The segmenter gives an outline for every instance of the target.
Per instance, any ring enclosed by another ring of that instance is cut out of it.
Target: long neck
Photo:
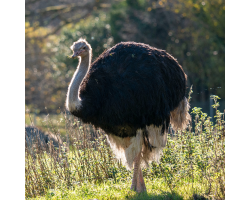
[[[80,108],[82,101],[79,96],[79,87],[81,83],[88,71],[91,61],[91,54],[90,56],[80,57],[79,59],[79,63],[77,68],[70,83],[67,94],[66,105],[67,110],[68,110],[71,112],[78,110]]]

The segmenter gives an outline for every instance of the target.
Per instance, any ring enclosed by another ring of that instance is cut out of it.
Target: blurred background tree
[[[188,76],[188,88],[193,84],[192,106],[202,107],[204,111],[209,113],[209,96],[213,94],[220,96],[222,109],[224,108],[225,94],[225,0],[117,0],[57,0],[53,1],[45,0],[26,0],[26,21],[25,25],[26,71],[25,81],[26,97],[26,106],[33,112],[38,109],[40,113],[45,113],[45,106],[51,113],[59,113],[60,108],[64,109],[67,88],[78,61],[66,57],[72,54],[70,47],[74,41],[81,37],[86,38],[93,48],[93,60],[105,50],[122,41],[131,41],[142,42],[165,50],[178,59]]]

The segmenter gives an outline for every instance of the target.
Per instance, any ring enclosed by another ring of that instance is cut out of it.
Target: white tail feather
[[[187,100],[185,96],[184,99],[179,103],[178,107],[174,109],[174,110],[170,112],[171,116],[170,119],[170,123],[175,131],[180,130],[181,130],[185,129],[190,122],[191,121],[191,117],[188,111],[189,111],[190,106],[188,101]]]

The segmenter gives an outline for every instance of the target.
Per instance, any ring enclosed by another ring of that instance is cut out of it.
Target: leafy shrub
[[[65,123],[67,135],[64,139],[65,145],[60,148],[59,155],[60,160],[51,152],[40,152],[34,160],[30,153],[26,148],[25,181],[25,191],[26,197],[31,197],[42,196],[50,194],[52,190],[69,191],[66,189],[73,189],[83,184],[95,184],[110,181],[114,183],[121,183],[131,181],[132,172],[127,170],[114,156],[110,148],[107,144],[104,132],[95,129],[91,126],[80,122],[77,119],[65,114]],[[192,194],[196,197],[200,195],[210,198],[225,199],[225,127],[224,114],[217,109],[219,105],[217,101],[218,96],[212,96],[215,102],[213,106],[216,111],[216,123],[213,124],[207,114],[202,112],[200,108],[192,108],[192,113],[194,121],[194,129],[190,126],[184,131],[175,133],[170,128],[166,147],[163,152],[160,163],[152,163],[149,169],[143,169],[143,174],[146,179],[154,180],[156,178],[163,178],[172,194],[176,194],[183,185],[188,185]],[[33,149],[33,151],[38,151],[38,149]]]

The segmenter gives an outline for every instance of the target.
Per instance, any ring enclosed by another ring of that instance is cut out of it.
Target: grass
[[[102,183],[97,183],[99,184],[87,182],[81,184],[81,186],[78,186],[71,189],[69,188],[52,189],[47,191],[47,192],[44,196],[33,198],[38,200],[47,199],[70,199],[74,200],[83,199],[144,199],[162,199],[167,200],[165,199],[174,200],[193,199],[193,194],[197,194],[197,187],[200,191],[204,191],[207,189],[198,184],[193,187],[187,182],[183,184],[178,186],[178,191],[172,193],[167,184],[163,178],[159,178],[149,179],[145,179],[147,189],[147,193],[138,194],[135,192],[130,190],[131,179],[115,183],[109,180]]]
[[[73,189],[59,190],[52,190],[48,191],[44,197],[38,197],[35,199],[70,199],[74,200],[81,199],[162,199],[166,200],[167,199],[172,199],[181,200],[184,198],[180,195],[175,193],[171,193],[167,187],[163,179],[158,178],[151,180],[145,179],[147,187],[147,193],[137,194],[136,192],[129,190],[131,181],[116,183],[112,181],[107,181],[103,183],[98,184],[90,183],[84,183],[80,186]],[[183,190],[179,192],[187,197],[186,188],[183,187]]]
[[[34,113],[30,113],[28,112],[26,113],[25,114],[25,125],[31,126],[35,125],[37,127],[42,129],[46,129],[47,131],[52,130],[56,127],[60,134],[60,135],[64,136],[66,135],[65,122],[65,114],[61,112],[60,114],[40,114],[38,115]]]
[[[143,169],[147,190],[147,194],[137,194],[129,189],[131,184],[132,172],[127,170],[114,156],[106,141],[105,135],[101,130],[97,130],[89,125],[83,124],[71,116],[64,114],[62,121],[51,121],[49,117],[43,121],[44,126],[55,134],[60,134],[63,128],[65,132],[65,137],[63,137],[64,145],[58,149],[51,148],[48,152],[41,151],[36,145],[32,151],[36,153],[36,158],[32,157],[30,149],[26,149],[25,180],[25,191],[26,199],[225,199],[225,127],[224,114],[217,109],[219,105],[217,101],[218,96],[212,96],[215,102],[214,106],[216,123],[211,122],[210,118],[198,108],[192,108],[192,114],[194,123],[194,127],[189,126],[185,131],[176,133],[171,130],[169,132],[166,147],[163,152],[163,155],[159,164],[153,162],[148,169]],[[57,126],[61,122],[64,126]]]

